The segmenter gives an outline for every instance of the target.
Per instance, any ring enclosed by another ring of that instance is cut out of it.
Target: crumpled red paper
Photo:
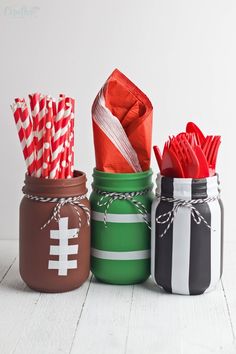
[[[110,76],[98,94],[93,104],[92,111],[94,141],[96,160],[96,169],[104,172],[121,173],[128,173],[145,171],[150,168],[150,164],[152,136],[152,120],[153,108],[151,103],[145,94],[129,80],[129,79],[116,68]]]

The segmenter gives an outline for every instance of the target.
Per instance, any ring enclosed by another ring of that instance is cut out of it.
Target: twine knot
[[[27,194],[25,194],[26,197],[31,200],[42,202],[49,202],[56,203],[52,211],[52,214],[42,227],[40,229],[42,230],[54,220],[58,223],[61,218],[61,210],[64,205],[68,204],[72,206],[76,212],[78,216],[79,222],[78,232],[79,234],[82,224],[82,222],[80,212],[81,210],[85,213],[86,217],[87,224],[89,227],[90,223],[90,211],[88,207],[84,205],[81,201],[82,200],[86,198],[86,194],[80,196],[64,198],[51,198],[35,196]]]
[[[162,201],[170,203],[174,203],[173,208],[168,212],[162,214],[157,217],[156,220],[157,223],[162,225],[167,224],[166,228],[165,229],[159,237],[161,237],[161,238],[165,235],[172,224],[174,220],[179,208],[183,207],[188,208],[190,209],[191,215],[194,221],[197,225],[201,224],[203,222],[208,229],[212,229],[212,228],[204,217],[197,209],[194,205],[206,203],[211,202],[216,200],[220,197],[218,196],[210,197],[202,199],[195,199],[189,200],[177,199],[172,197],[168,197],[157,195],[157,198],[161,200]]]
[[[149,229],[151,229],[150,222],[148,216],[148,211],[144,204],[136,199],[135,198],[135,197],[140,196],[147,194],[150,190],[151,189],[145,189],[145,190],[137,192],[108,192],[97,190],[94,191],[101,196],[97,204],[100,207],[105,207],[104,214],[104,224],[107,229],[107,217],[108,211],[112,204],[117,200],[126,200],[130,202],[138,211],[141,214],[144,221]]]

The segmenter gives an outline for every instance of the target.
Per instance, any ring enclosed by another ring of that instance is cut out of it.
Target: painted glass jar
[[[96,278],[104,282],[114,284],[132,284],[145,281],[150,276],[150,216],[151,204],[153,199],[152,186],[152,170],[136,173],[107,173],[99,171],[95,169],[93,175],[94,181],[92,185],[93,191],[90,198],[92,211],[91,232],[91,240],[92,244],[91,257],[91,269]]]
[[[162,287],[168,292],[180,294],[192,295],[201,294],[209,291],[215,288],[221,278],[223,266],[223,207],[219,195],[219,181],[217,175],[204,179],[178,178],[168,178],[158,175],[157,180],[157,196],[153,202],[152,209],[152,254],[151,266],[152,276],[156,283]]]
[[[73,178],[67,179],[47,179],[31,177],[26,175],[23,190],[24,196],[21,202],[20,209],[20,273],[22,278],[29,287],[36,290],[44,292],[62,292],[71,290],[80,286],[88,277],[90,269],[90,211],[89,202],[86,196],[87,191],[86,184],[86,177],[83,172],[75,171]]]

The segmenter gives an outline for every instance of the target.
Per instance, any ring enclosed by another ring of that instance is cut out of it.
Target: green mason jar
[[[106,283],[117,284],[133,284],[145,281],[150,276],[150,213],[152,201],[154,196],[152,192],[152,170],[136,173],[108,173],[99,171],[94,169],[93,177],[94,181],[92,185],[93,189],[90,199],[92,212],[91,233],[92,240],[91,261],[91,270],[97,279]]]

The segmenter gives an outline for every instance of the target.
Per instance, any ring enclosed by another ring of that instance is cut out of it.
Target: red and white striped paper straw
[[[73,134],[74,128],[74,112],[75,100],[71,98],[67,97],[65,100],[66,104],[71,106],[71,111],[67,133],[65,141],[63,148],[64,149],[62,155],[61,159],[60,174],[60,178],[69,178],[73,177],[72,164],[72,145],[74,141],[73,136],[75,135]]]
[[[15,99],[15,103],[12,107],[16,125],[19,137],[21,143],[26,164],[28,172],[31,176],[35,174],[35,156],[33,136],[33,131],[32,122],[29,115],[28,109],[24,100]]]
[[[63,146],[61,155],[60,164],[59,178],[67,178],[67,174],[68,158],[69,148],[70,144],[69,140],[70,136],[70,130],[69,127],[66,133],[65,140]]]
[[[52,101],[49,99],[47,99],[46,106],[46,112],[45,127],[43,135],[43,158],[42,173],[42,177],[47,178],[49,177],[50,170],[51,156],[51,142],[52,136],[53,116],[53,110]]]
[[[38,140],[36,132],[38,126],[39,118],[39,93],[33,93],[35,94],[30,94],[29,96],[31,111],[33,126],[34,144],[36,147],[37,145],[37,140]]]
[[[74,110],[75,100],[62,94],[59,95],[59,100],[57,101],[50,96],[43,95],[39,93],[34,93],[29,95],[29,99],[31,111],[31,117],[28,108],[24,99],[17,98],[12,106],[13,113],[18,133],[27,167],[28,174],[40,178],[71,178],[73,175],[74,153],[73,149],[74,141]]]
[[[72,99],[72,107],[71,124],[71,132],[70,149],[70,153],[69,157],[71,156],[71,159],[69,158],[69,166],[71,177],[73,177],[74,173],[74,128],[75,110],[75,99]]]
[[[72,103],[72,110],[70,122],[70,133],[69,144],[67,162],[67,167],[66,174],[67,178],[69,178],[73,177],[74,173],[74,103]]]
[[[36,156],[36,177],[40,177],[42,176],[43,156],[43,134],[46,118],[46,96],[42,95],[40,96],[39,105],[39,117],[38,126],[36,132],[37,137]]]
[[[59,124],[59,129],[58,133],[59,137],[57,140],[53,139],[52,144],[52,158],[51,165],[50,178],[58,178],[60,169],[60,162],[62,149],[65,141],[68,128],[69,120],[71,112],[71,105],[67,103],[64,113],[64,115],[61,122],[61,127]],[[56,136],[56,131],[55,134]]]

